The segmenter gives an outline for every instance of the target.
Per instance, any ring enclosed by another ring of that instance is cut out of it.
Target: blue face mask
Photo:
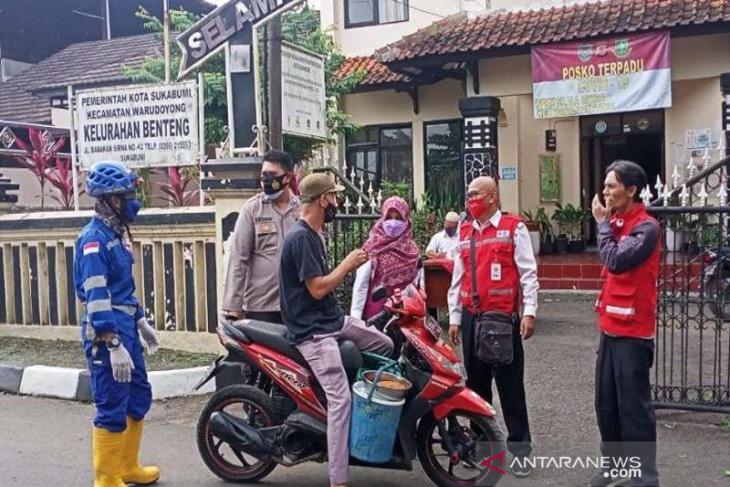
[[[141,209],[142,205],[141,201],[136,198],[131,199],[126,199],[124,206],[124,215],[128,222],[130,223],[135,221],[138,213]]]

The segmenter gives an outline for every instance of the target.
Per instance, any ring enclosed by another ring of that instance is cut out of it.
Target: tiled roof
[[[730,0],[608,0],[594,3],[585,3],[547,9],[503,12],[471,18],[461,15],[447,18],[376,51],[376,59],[384,64],[424,57],[462,53],[476,53],[498,48],[516,47],[575,40],[606,35],[724,22],[730,22]]]
[[[365,71],[365,76],[357,85],[363,87],[379,85],[402,82],[408,82],[410,79],[405,75],[391,71],[387,66],[376,61],[373,56],[348,57],[338,71],[337,75],[343,77],[361,71]]]
[[[43,92],[56,91],[64,91],[69,84],[81,88],[85,86],[131,83],[122,73],[122,66],[139,66],[147,56],[162,55],[162,44],[151,34],[140,35],[74,44],[47,58],[7,81],[0,84],[0,119],[26,122],[47,123],[51,121],[51,109],[49,100],[38,95]]]

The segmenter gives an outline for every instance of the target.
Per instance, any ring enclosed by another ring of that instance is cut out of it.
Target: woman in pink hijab
[[[385,300],[374,302],[371,297],[373,291],[381,284],[385,286],[389,297],[397,289],[403,289],[420,278],[418,264],[420,256],[419,248],[413,238],[413,231],[410,219],[410,210],[406,201],[399,197],[390,197],[382,205],[381,217],[370,231],[369,238],[363,246],[370,256],[370,261],[360,267],[357,271],[354,285],[350,315],[356,318],[367,320],[382,310]]]

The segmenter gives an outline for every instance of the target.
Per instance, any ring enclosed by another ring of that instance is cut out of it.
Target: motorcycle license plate
[[[432,335],[438,341],[442,333],[442,329],[437,320],[433,316],[428,316],[425,321],[426,328]]]

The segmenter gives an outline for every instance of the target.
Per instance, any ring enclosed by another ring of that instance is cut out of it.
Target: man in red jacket
[[[650,371],[653,361],[659,261],[659,224],[646,211],[638,195],[648,180],[644,170],[634,162],[618,160],[607,167],[603,193],[606,206],[595,195],[592,206],[592,212],[598,226],[598,244],[603,267],[602,276],[606,281],[596,304],[601,334],[596,366],[595,408],[602,442],[601,447],[604,456],[612,458],[611,466],[596,474],[591,480],[590,486],[607,486],[616,472],[610,470],[623,467],[615,462],[620,458],[629,459],[628,468],[640,468],[642,477],[631,479],[631,486],[659,486],[656,464],[656,422],[651,400]]]
[[[467,207],[473,220],[461,224],[459,230],[459,246],[448,297],[450,320],[450,336],[452,343],[459,344],[461,333],[465,365],[468,375],[467,385],[475,392],[491,403],[493,398],[492,382],[496,383],[508,432],[507,447],[515,458],[509,467],[513,475],[521,479],[531,474],[531,466],[525,459],[532,451],[524,378],[525,361],[522,341],[530,338],[534,334],[538,295],[537,266],[526,226],[519,216],[502,213],[499,208],[499,191],[495,180],[490,177],[478,177],[469,184],[467,195]],[[500,312],[512,316],[512,336],[513,360],[508,364],[496,364],[484,362],[479,358],[475,320],[482,312]],[[474,241],[474,258],[472,263],[470,243]],[[472,282],[476,288],[472,292]]]

